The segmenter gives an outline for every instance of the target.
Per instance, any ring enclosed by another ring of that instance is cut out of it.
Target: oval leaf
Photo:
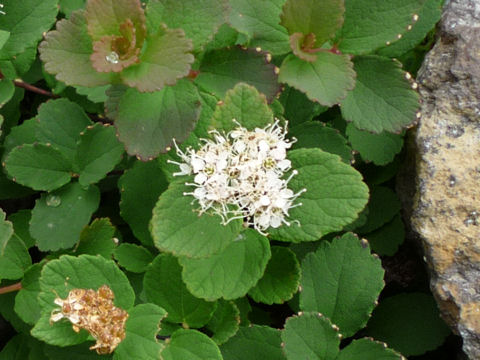
[[[69,182],[70,178],[71,163],[57,150],[50,146],[36,143],[38,144],[29,144],[17,147],[12,150],[5,161],[5,167],[9,175],[17,182],[23,185],[30,187],[35,190],[42,190],[49,191],[54,190]]]
[[[277,240],[298,242],[303,241],[314,241],[331,232],[341,230],[343,226],[354,221],[367,202],[368,198],[368,188],[362,181],[361,174],[352,167],[342,162],[339,156],[324,152],[319,149],[300,149],[289,151],[288,156],[292,163],[292,168],[298,171],[297,175],[292,178],[287,186],[295,192],[307,189],[295,202],[303,205],[293,208],[288,219],[297,220],[300,224],[292,221],[291,226],[282,226],[276,229],[270,228],[269,232],[272,237]]]
[[[351,336],[365,325],[384,285],[383,278],[384,272],[382,268],[380,259],[373,257],[366,241],[361,241],[351,233],[347,233],[341,238],[336,238],[330,243],[324,240],[316,252],[308,254],[302,262],[302,276],[301,285],[303,289],[300,295],[300,308],[304,311],[318,311],[329,317],[335,324],[339,326],[342,333],[347,336]]]
[[[216,303],[207,301],[194,297],[187,289],[181,278],[181,273],[182,269],[176,258],[168,254],[159,254],[154,260],[148,268],[144,278],[144,288],[146,296],[149,301],[162,307],[168,312],[167,320],[171,322],[180,323],[190,327],[201,327],[209,321],[216,307]]]
[[[164,350],[162,351],[160,356],[161,360],[222,360],[222,356],[218,347],[209,337],[199,331],[193,330],[179,329],[173,333]]]
[[[285,345],[284,350],[288,360],[308,359],[311,360],[335,360],[339,351],[340,337],[337,329],[329,320],[321,314],[313,313],[306,313],[286,319],[284,330],[282,332],[282,339]]]
[[[234,337],[230,338],[230,340],[221,346],[221,350],[224,360],[242,360],[246,359],[253,360],[284,360],[286,359],[282,351],[280,331],[267,326],[254,325],[250,327],[241,327]]]
[[[92,186],[85,190],[77,183],[72,183],[67,186],[52,193],[48,194],[44,194],[37,200],[33,210],[30,225],[30,233],[37,241],[38,248],[43,251],[50,250],[56,250],[69,248],[79,241],[81,232],[84,226],[88,224],[93,213],[98,207],[100,200],[100,193],[97,187]]]
[[[206,53],[201,62],[199,74],[194,81],[203,88],[218,97],[223,98],[228,90],[232,88],[239,82],[244,82],[254,86],[259,92],[264,93],[270,103],[280,90],[275,71],[275,66],[267,61],[266,53],[260,52],[253,50],[244,50],[238,47],[224,49],[211,51]]]
[[[212,127],[217,130],[222,130],[227,133],[239,126],[232,120],[235,120],[243,127],[252,132],[256,127],[263,128],[273,122],[273,111],[267,106],[267,101],[264,95],[258,92],[256,88],[250,85],[243,83],[239,83],[232,89],[227,91],[224,102],[218,104],[213,115],[212,122]]]
[[[115,351],[114,360],[129,360],[135,358],[145,360],[158,360],[160,351],[163,347],[161,343],[157,341],[157,335],[161,321],[166,315],[166,311],[160,307],[149,302],[148,304],[140,304],[136,306],[129,311],[129,316],[126,322],[125,327],[126,336],[118,346]]]
[[[43,268],[40,279],[40,288],[39,301],[42,308],[42,314],[40,319],[32,330],[33,336],[51,345],[64,346],[79,344],[86,340],[88,334],[85,330],[77,333],[72,329],[72,324],[67,320],[63,320],[50,325],[49,321],[52,310],[59,307],[54,302],[56,296],[65,299],[68,295],[69,291],[75,288],[82,289],[92,289],[96,290],[103,285],[109,285],[115,296],[114,305],[126,310],[130,309],[134,303],[135,295],[126,276],[116,265],[112,260],[107,260],[101,256],[81,255],[77,257],[63,255],[58,259],[50,261]]]
[[[196,205],[192,203],[193,198],[183,193],[191,191],[191,188],[182,183],[176,182],[171,184],[169,188],[161,195],[153,211],[153,216],[151,222],[151,232],[156,247],[163,251],[169,252],[177,256],[185,256],[195,258],[201,258],[220,253],[236,239],[242,228],[242,220],[235,220],[226,225],[221,225],[221,219],[219,216],[206,213],[200,216],[194,211]]]
[[[215,300],[221,297],[228,300],[235,299],[244,296],[258,281],[262,276],[264,272],[271,254],[268,239],[252,229],[246,229],[220,253],[211,256],[203,259],[194,259],[183,257],[178,260],[183,267],[182,277],[188,288],[195,296],[209,300]]]
[[[298,290],[299,282],[301,274],[300,270],[300,266],[295,254],[289,249],[284,247],[274,246],[272,249],[272,256],[267,265],[264,275],[255,286],[248,293],[251,298],[255,301],[265,303],[270,305],[274,303],[279,304],[291,299]]]
[[[160,91],[152,93],[140,93],[134,89],[128,89],[118,100],[118,111],[115,117],[115,121],[120,141],[124,143],[127,151],[130,155],[136,155],[143,160],[151,160],[161,152],[167,151],[168,146],[172,145],[173,138],[180,142],[187,138],[200,114],[200,102],[198,93],[194,85],[187,81],[182,81],[174,86],[167,87]]]
[[[359,359],[364,360],[401,360],[405,359],[404,357],[392,350],[386,347],[386,344],[378,342],[369,339],[363,338],[365,339],[354,340],[346,347],[341,351],[337,359],[338,360],[355,360]]]
[[[355,87],[355,71],[348,55],[339,55],[328,52],[316,52],[317,59],[313,62],[307,62],[291,54],[286,57],[280,68],[279,81],[287,84],[303,92],[312,100],[326,106],[331,106],[337,104],[347,96],[347,92]]]
[[[349,92],[346,98],[342,100],[341,109],[343,117],[348,121],[352,121],[358,129],[379,133],[383,131],[398,132],[410,125],[416,120],[416,114],[419,107],[419,94],[411,88],[411,83],[405,76],[405,72],[401,69],[401,65],[393,60],[376,56],[360,56],[354,58],[355,70],[357,74],[356,88]]]
[[[79,174],[79,183],[85,187],[91,184],[96,183],[102,179],[122,160],[122,156],[124,152],[124,148],[115,135],[115,129],[107,125],[97,124],[88,127],[81,135],[77,147],[74,165]]]

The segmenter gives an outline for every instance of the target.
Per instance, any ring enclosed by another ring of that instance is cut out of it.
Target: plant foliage
[[[432,298],[422,293],[390,296],[374,310],[385,284],[382,263],[377,255],[393,256],[405,237],[398,199],[391,186],[402,148],[404,130],[416,123],[419,103],[415,80],[395,57],[409,56],[440,18],[441,0],[181,0],[3,0],[0,16],[0,233],[0,313],[17,334],[1,340],[0,358],[4,359],[275,360],[393,360],[437,348],[448,333],[437,313]],[[108,342],[108,351],[91,351],[92,340]],[[103,320],[107,303],[119,312]],[[107,337],[100,335],[114,324],[124,324]],[[90,302],[98,315],[85,315]],[[391,348],[371,338],[364,338],[365,333],[390,344]],[[410,327],[420,317],[426,327]],[[213,182],[218,188],[205,190]]]

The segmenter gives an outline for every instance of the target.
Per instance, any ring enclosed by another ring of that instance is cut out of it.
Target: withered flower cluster
[[[96,344],[89,348],[95,350],[99,354],[105,354],[112,353],[117,346],[125,337],[125,324],[129,314],[124,310],[115,306],[113,302],[114,294],[107,285],[103,285],[96,291],[92,289],[72,289],[65,300],[57,296],[54,301],[61,308],[53,310],[50,319],[51,324],[65,318],[71,321],[74,332],[79,332],[81,328],[87,330],[96,340]]]

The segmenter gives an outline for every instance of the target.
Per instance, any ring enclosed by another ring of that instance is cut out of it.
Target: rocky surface
[[[480,0],[449,0],[445,6],[437,42],[426,58],[418,76],[423,103],[421,111],[422,115],[415,133],[416,173],[416,193],[413,199],[411,215],[411,226],[421,240],[431,275],[431,286],[444,318],[454,331],[463,337],[463,349],[470,359],[480,359]]]

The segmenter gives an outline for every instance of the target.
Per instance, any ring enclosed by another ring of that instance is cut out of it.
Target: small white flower
[[[184,194],[188,196],[193,196],[200,206],[199,212],[203,213],[210,210],[222,218],[222,223],[226,224],[235,219],[242,219],[262,234],[270,227],[276,228],[284,224],[291,225],[286,219],[289,209],[302,204],[293,204],[297,198],[305,190],[295,193],[287,187],[290,180],[298,172],[294,170],[287,179],[283,178],[286,172],[290,170],[291,164],[290,160],[286,159],[286,153],[293,143],[286,138],[286,130],[279,126],[278,120],[263,129],[257,128],[253,131],[249,131],[233,120],[239,126],[227,134],[222,134],[215,130],[211,132],[213,139],[200,139],[203,144],[198,152],[188,147],[184,152],[174,143],[178,155],[184,163],[172,161],[168,162],[178,165],[181,169],[173,176],[194,175],[194,182],[185,184],[196,188],[192,191]]]

